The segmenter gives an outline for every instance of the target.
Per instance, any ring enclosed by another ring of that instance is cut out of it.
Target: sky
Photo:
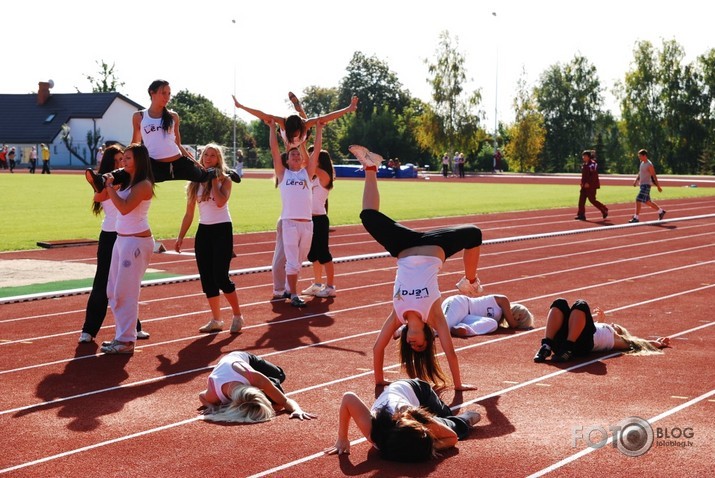
[[[338,87],[356,50],[385,62],[412,96],[430,102],[431,94],[427,62],[434,62],[441,32],[448,31],[459,52],[464,56],[469,90],[481,90],[486,129],[493,130],[494,120],[513,121],[513,100],[521,75],[532,86],[546,69],[555,64],[566,65],[577,55],[585,56],[596,68],[602,85],[609,89],[630,69],[636,42],[647,40],[659,49],[663,41],[675,40],[684,48],[687,63],[715,47],[711,24],[715,14],[715,3],[690,0],[671,2],[604,0],[599,2],[503,0],[497,1],[448,0],[363,0],[359,2],[328,0],[293,2],[286,0],[176,0],[166,1],[26,0],[2,4],[0,93],[35,93],[39,81],[54,80],[53,93],[92,92],[86,75],[98,76],[101,61],[114,65],[116,77],[125,84],[118,91],[145,107],[149,104],[148,84],[159,78],[169,81],[174,94],[183,89],[206,97],[225,114],[234,115],[232,93],[244,104],[277,115],[289,115],[288,90],[299,94],[308,86]],[[605,92],[606,107],[618,115],[617,104],[610,92]],[[239,109],[237,116],[246,121],[255,119]]]

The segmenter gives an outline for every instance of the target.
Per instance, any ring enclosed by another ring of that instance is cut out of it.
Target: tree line
[[[438,169],[444,152],[462,151],[467,158],[465,169],[476,171],[491,170],[495,146],[501,150],[508,170],[526,172],[566,172],[579,170],[581,153],[585,149],[595,149],[602,172],[631,173],[636,171],[638,163],[635,153],[639,148],[647,148],[658,172],[681,174],[714,174],[715,167],[715,48],[686,63],[684,50],[675,40],[663,41],[659,48],[647,41],[636,42],[630,69],[610,89],[620,105],[620,118],[604,108],[605,87],[599,78],[596,67],[584,56],[576,55],[567,63],[550,65],[533,85],[527,84],[525,72],[519,79],[513,101],[514,121],[508,124],[499,123],[497,132],[488,131],[480,90],[467,91],[468,76],[458,40],[445,31],[441,33],[433,58],[426,61],[432,93],[430,102],[413,97],[386,62],[356,51],[346,68],[346,74],[337,86],[310,86],[299,95],[308,116],[324,114],[348,104],[353,94],[360,98],[359,110],[331,124],[324,132],[323,145],[337,162],[346,157],[349,144],[365,144],[384,157]],[[182,116],[182,139],[189,144],[203,144],[213,141],[226,145],[233,145],[234,120],[220,111],[205,97],[182,89],[168,105]],[[248,159],[248,166],[270,166],[267,126],[258,120],[248,123],[236,119],[236,141]],[[96,91],[111,91],[119,85],[113,68],[102,62],[103,68],[98,78],[88,77]]]

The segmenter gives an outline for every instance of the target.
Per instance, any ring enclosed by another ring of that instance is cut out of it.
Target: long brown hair
[[[105,148],[99,166],[97,173],[101,175],[111,172],[117,169],[114,156],[119,153],[123,153],[123,149],[116,143]],[[94,215],[99,215],[102,210],[101,202],[93,201],[92,210]]]
[[[151,160],[147,149],[143,144],[133,143],[125,148],[124,152],[131,151],[133,155],[135,168],[134,176],[131,182],[128,186],[123,186],[123,189],[130,187],[144,180],[148,180],[152,185],[152,191],[154,188],[155,182],[152,169],[150,163]]]
[[[163,130],[167,132],[173,127],[173,117],[169,111],[165,106],[162,111],[161,125]],[[152,82],[148,88],[148,92],[151,98],[152,93],[156,93],[161,87],[169,86],[169,82],[165,80],[157,79]]]
[[[318,157],[318,167],[326,172],[330,178],[330,180],[326,188],[326,189],[330,190],[333,188],[333,184],[335,176],[334,169],[331,157],[329,153],[325,150],[321,150]]]
[[[424,331],[426,346],[424,351],[418,352],[413,349],[407,341],[408,327],[404,327],[401,334],[399,352],[401,363],[409,377],[414,378],[419,378],[426,381],[430,381],[434,383],[438,386],[442,386],[446,384],[447,380],[445,375],[436,359],[436,350],[435,337],[434,333],[429,325],[425,324]]]

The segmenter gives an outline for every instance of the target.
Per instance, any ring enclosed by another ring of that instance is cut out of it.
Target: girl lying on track
[[[335,445],[324,450],[326,454],[350,454],[350,442],[348,434],[351,417],[371,444],[378,449],[383,459],[404,462],[414,462],[425,461],[437,456],[438,452],[455,446],[458,440],[463,439],[481,418],[479,412],[469,411],[455,416],[450,409],[437,395],[427,382],[417,379],[397,380],[387,386],[369,409],[359,397],[350,391],[344,394],[340,405],[338,435]]]
[[[218,422],[253,423],[271,420],[275,416],[276,411],[285,410],[290,413],[290,418],[307,419],[316,418],[316,415],[303,411],[296,401],[285,396],[281,384],[286,378],[283,369],[248,352],[234,351],[224,356],[215,367],[208,378],[207,388],[199,394],[199,400],[206,408],[203,412],[206,420]]]
[[[547,358],[553,354],[551,362],[567,362],[579,356],[583,356],[592,352],[620,350],[635,354],[647,354],[660,353],[660,349],[670,347],[670,339],[665,337],[649,340],[633,336],[622,326],[614,323],[594,322],[588,302],[578,299],[570,308],[566,299],[560,298],[552,303],[546,320],[545,336],[541,342],[541,346],[534,357],[534,362],[545,362]],[[602,322],[605,318],[605,312],[595,307],[593,311]]]
[[[435,337],[433,330],[437,332],[451,371],[455,390],[468,390],[476,387],[462,383],[457,359],[447,323],[441,309],[441,293],[438,286],[437,276],[445,260],[452,255],[464,250],[463,257],[465,276],[457,285],[465,294],[476,295],[480,289],[477,272],[482,233],[475,225],[466,225],[421,232],[415,231],[397,223],[379,211],[380,196],[377,184],[377,169],[382,161],[381,157],[361,146],[352,145],[349,149],[365,167],[365,179],[363,197],[363,209],[360,216],[365,230],[394,257],[398,257],[393,296],[393,309],[383,326],[373,348],[375,384],[386,384],[383,371],[384,353],[391,338],[401,325],[405,325],[400,338],[400,360],[410,377],[431,381],[442,387],[446,381],[435,355]]]

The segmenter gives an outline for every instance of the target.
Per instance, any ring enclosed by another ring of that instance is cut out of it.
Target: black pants
[[[221,292],[230,293],[235,291],[235,284],[231,281],[229,273],[231,258],[233,250],[233,243],[232,222],[211,225],[199,224],[195,240],[195,255],[203,292],[210,298],[218,296]]]
[[[434,414],[437,421],[445,425],[454,431],[460,440],[467,436],[470,428],[467,419],[460,415],[455,416],[451,409],[444,403],[434,391],[428,382],[418,379],[406,379],[402,381],[408,382],[415,393],[421,406],[427,409],[430,413]]]
[[[44,159],[43,161],[43,166],[41,174],[46,174],[44,173],[50,174],[49,161],[50,160],[45,161]],[[33,171],[34,173],[34,170]]]
[[[394,257],[398,257],[400,252],[411,247],[430,245],[435,245],[443,248],[446,258],[464,249],[470,249],[481,245],[482,241],[481,230],[473,225],[467,225],[436,229],[425,232],[418,232],[396,222],[379,211],[371,209],[366,209],[361,212],[360,217],[367,232],[378,242]]]
[[[98,242],[96,271],[90,295],[87,303],[84,323],[81,331],[89,334],[95,338],[102,325],[107,313],[108,300],[107,295],[107,286],[108,278],[111,262],[113,247],[117,237],[117,233],[113,232],[101,231]],[[141,331],[141,323],[137,320],[137,331]]]
[[[170,162],[164,162],[153,160],[150,161],[155,183],[171,180],[183,180],[197,182],[204,182],[209,179],[209,175],[208,171],[204,169],[195,161],[187,157],[182,157]],[[117,184],[123,184],[129,181],[129,174],[122,169],[112,171],[113,178]]]
[[[286,378],[285,374],[282,368],[274,364],[255,355],[248,353],[249,357],[249,365],[255,370],[268,377],[277,388],[283,392],[281,384]]]
[[[313,262],[317,261],[321,264],[325,264],[331,262],[333,259],[329,249],[329,231],[330,225],[328,215],[316,215],[312,216],[313,224],[313,233],[310,250],[307,257],[309,262]]]
[[[566,345],[569,329],[569,318],[572,310],[579,310],[585,313],[586,317],[586,323],[583,330],[575,342],[575,346],[571,351],[576,355],[581,356],[589,354],[593,349],[593,336],[596,330],[589,305],[585,300],[578,300],[570,307],[565,299],[559,298],[552,303],[551,308],[557,308],[564,316],[564,320],[554,339],[555,353],[560,353],[566,349]]]

